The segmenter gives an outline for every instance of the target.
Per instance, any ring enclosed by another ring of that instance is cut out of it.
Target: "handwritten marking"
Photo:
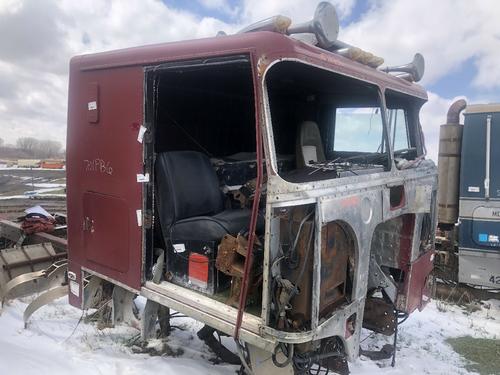
[[[98,158],[91,160],[84,160],[85,170],[87,172],[98,172],[104,174],[112,175],[113,173],[113,169],[109,161],[107,163],[105,160]]]

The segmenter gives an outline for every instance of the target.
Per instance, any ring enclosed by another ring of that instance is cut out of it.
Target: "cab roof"
[[[367,66],[337,54],[303,42],[289,36],[274,32],[261,31],[199,39],[148,45],[92,54],[81,55],[73,57],[70,64],[71,72],[108,69],[133,66],[154,66],[166,62],[188,60],[240,54],[245,53],[252,54],[257,62],[260,58],[268,65],[275,61],[285,59],[295,59],[330,70],[386,88],[398,91],[427,101],[426,91],[419,85]]]
[[[484,113],[489,113],[500,112],[500,103],[489,103],[487,104],[480,104],[468,105],[466,108],[465,114]]]

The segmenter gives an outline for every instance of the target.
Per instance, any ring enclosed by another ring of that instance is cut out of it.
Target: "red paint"
[[[415,214],[405,214],[403,217],[403,224],[401,232],[400,243],[399,268],[404,272],[404,279],[403,286],[399,293],[404,297],[404,304],[398,306],[399,309],[408,313],[412,312],[417,308],[422,309],[430,297],[430,292],[428,289],[428,279],[433,269],[433,263],[431,260],[434,256],[434,251],[427,251],[414,261],[411,261],[411,253],[413,238],[413,234],[415,223]]]
[[[357,196],[351,196],[353,197],[348,197],[343,199],[340,201],[340,205],[344,208],[358,206],[359,204],[360,198]]]
[[[244,270],[239,300],[238,311],[233,338],[238,339],[244,311],[246,304],[249,284],[250,272],[253,261],[253,255],[255,236],[259,205],[261,195],[263,172],[263,149],[261,129],[257,120],[256,123],[256,155],[257,171],[254,197],[250,221],[248,243],[248,253],[245,259],[244,266]],[[255,105],[255,109],[256,113],[259,113],[259,102],[261,101],[256,100]],[[256,85],[255,76],[254,77],[254,85]]]
[[[143,83],[144,73],[142,67],[126,67],[115,69],[85,71],[84,56],[72,60],[70,67],[67,146],[67,195],[68,217],[68,244],[70,261],[137,289],[141,288],[142,256],[142,228],[137,225],[136,210],[142,209],[142,185],[136,182],[136,173],[143,173],[142,156],[142,145],[137,142],[137,135],[130,131],[129,124],[143,121]],[[91,82],[99,85],[98,123],[89,123],[88,110],[89,93],[87,88]],[[94,232],[85,231],[83,226],[85,215],[95,219]]]
[[[205,288],[208,284],[209,278],[209,261],[208,257],[204,256],[204,255],[192,252],[189,256],[188,270],[189,280],[198,284],[202,284]]]
[[[128,206],[125,200],[109,195],[91,192],[86,192],[83,196],[83,215],[87,226],[83,231],[83,245],[85,256],[87,261],[93,263],[93,268],[101,273],[106,273],[112,270],[121,274],[126,274],[129,270],[129,237],[130,227],[137,226],[136,218],[132,223],[128,222],[132,219],[128,216]]]
[[[410,313],[417,309],[422,310],[430,298],[430,293],[428,279],[433,269],[434,250],[426,252],[422,255],[410,265],[410,270],[405,281],[406,307],[404,311]]]

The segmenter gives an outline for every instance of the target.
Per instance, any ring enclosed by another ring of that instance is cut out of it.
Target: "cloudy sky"
[[[233,32],[250,23],[277,14],[289,15],[295,23],[312,18],[317,1],[308,0],[63,0],[0,0],[0,137],[11,144],[20,136],[48,137],[65,143],[69,57],[75,55],[153,43],[164,42],[215,35],[220,30]],[[464,97],[471,103],[500,102],[500,0],[334,0],[341,23],[339,39],[383,56],[390,66],[410,62],[415,52],[421,52],[426,58],[426,73],[422,82],[428,91],[430,101],[424,106],[421,116],[430,155],[434,158],[437,153],[439,125],[444,123],[448,106],[456,97]]]

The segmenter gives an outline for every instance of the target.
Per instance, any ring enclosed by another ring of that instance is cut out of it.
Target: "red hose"
[[[256,186],[252,208],[249,231],[247,257],[246,255],[244,266],[244,271],[240,293],[238,311],[234,335],[234,339],[238,340],[244,310],[246,305],[248,291],[249,275],[253,261],[253,249],[255,237],[255,232],[258,214],[259,204],[260,200],[263,170],[262,149],[262,139],[261,135],[260,124],[256,121],[256,157],[257,167]]]

